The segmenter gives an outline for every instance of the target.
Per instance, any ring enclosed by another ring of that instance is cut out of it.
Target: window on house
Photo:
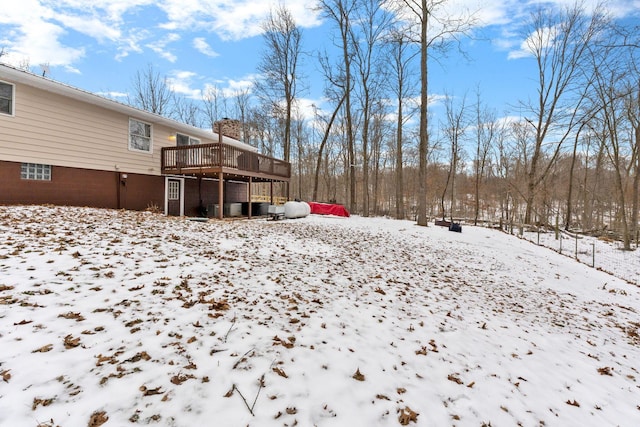
[[[14,86],[8,83],[0,82],[0,113],[11,115],[13,114]]]
[[[129,118],[129,149],[131,150],[147,152],[151,152],[152,148],[151,139],[151,125],[134,119]]]
[[[194,165],[198,163],[199,155],[200,153],[193,152],[191,149],[187,151],[183,151],[178,153],[178,162],[184,165]],[[193,145],[200,144],[200,140],[189,136],[184,134],[176,133],[176,146],[188,146]]]
[[[168,182],[168,200],[179,200],[180,198],[180,182],[178,181],[171,180],[169,181]]]
[[[176,136],[176,140],[177,146],[181,146],[192,145],[200,144],[200,140],[183,134],[177,133]]]
[[[51,165],[40,164],[30,163],[21,163],[21,179],[28,180],[40,180],[51,181]]]

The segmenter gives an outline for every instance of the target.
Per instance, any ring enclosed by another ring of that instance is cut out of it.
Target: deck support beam
[[[251,219],[252,217],[252,177],[249,177],[248,190],[248,219]]]
[[[274,189],[274,183],[272,180],[270,183],[270,204],[273,205],[274,203],[274,195],[273,197]]]
[[[219,171],[218,178],[219,181],[218,186],[219,195],[218,200],[218,217],[221,221],[223,219],[223,215],[224,188],[223,173]]]

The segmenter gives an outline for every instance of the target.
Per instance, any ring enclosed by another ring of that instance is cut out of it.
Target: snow
[[[285,221],[247,220],[196,222],[143,212],[36,206],[0,207],[0,426],[100,426],[148,425],[169,426],[393,426],[404,425],[429,426],[640,425],[640,288],[550,250],[495,230],[465,226],[460,234],[439,226],[419,227],[411,222],[378,218],[314,216]]]
[[[603,238],[598,238],[577,234],[568,233],[564,231],[557,234],[552,231],[540,231],[531,230],[520,233],[521,237],[540,245],[550,248],[580,261],[595,268],[603,270],[636,285],[640,285],[640,251],[638,251],[638,241],[630,246],[637,250],[624,251],[622,242]]]

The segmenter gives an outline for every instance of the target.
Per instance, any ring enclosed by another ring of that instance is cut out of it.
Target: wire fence
[[[538,229],[512,228],[511,233],[540,246],[549,248],[563,255],[573,258],[582,263],[606,272],[636,285],[640,285],[640,250],[637,244],[633,245],[631,250],[624,250],[622,242],[577,234],[561,231]]]

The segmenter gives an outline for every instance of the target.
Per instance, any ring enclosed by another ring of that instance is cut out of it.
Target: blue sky
[[[49,64],[48,77],[88,91],[122,97],[131,89],[134,74],[152,64],[156,71],[169,78],[175,91],[186,96],[196,97],[210,85],[231,89],[247,87],[254,78],[263,46],[259,25],[278,1],[262,0],[0,0],[0,48],[6,52],[1,61],[14,65],[29,64],[33,72],[41,72],[41,64]],[[541,2],[530,0],[452,0],[451,7],[475,10],[481,23],[474,32],[476,39],[465,42],[466,59],[453,50],[440,64],[432,62],[430,66],[430,92],[435,98],[446,93],[459,97],[465,94],[475,101],[475,91],[479,88],[483,97],[499,116],[518,114],[514,105],[531,94],[534,88],[535,64],[520,49],[525,36],[520,27],[533,7],[537,7]],[[331,26],[309,8],[315,1],[280,0],[292,13],[303,33],[305,50],[312,52],[328,43]],[[314,58],[306,59],[309,91],[303,95],[307,104],[323,105],[321,97],[322,81],[316,73]],[[612,15],[640,21],[640,0],[609,0],[608,8]],[[553,0],[542,3],[549,6],[570,4],[574,0]],[[587,6],[595,4],[593,0],[584,0]]]

